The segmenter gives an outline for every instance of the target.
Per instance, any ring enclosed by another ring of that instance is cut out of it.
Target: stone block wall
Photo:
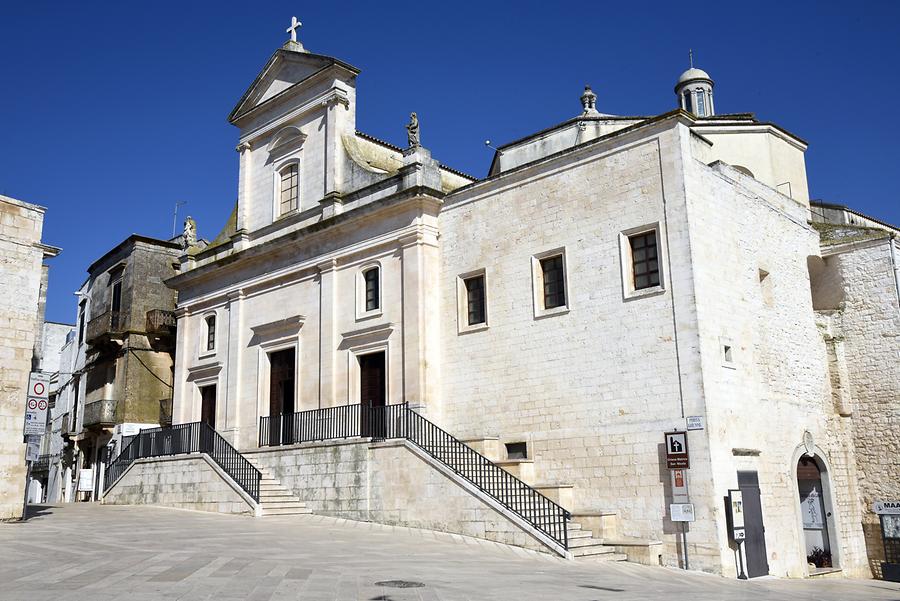
[[[0,520],[20,517],[23,504],[26,466],[24,459],[23,429],[28,379],[31,370],[37,323],[43,319],[38,314],[38,304],[42,273],[42,251],[40,246],[44,212],[43,208],[0,195],[0,483]]]
[[[254,514],[254,508],[202,457],[197,455],[137,460],[103,498],[103,504],[126,505],[152,505],[182,509],[233,514]]]
[[[549,551],[546,547],[495,509],[448,477],[414,452],[402,441],[375,443],[358,440],[349,442],[306,444],[284,449],[266,450],[244,453],[254,464],[269,471],[279,481],[302,499],[313,513],[356,520],[441,531],[484,539],[541,551]]]

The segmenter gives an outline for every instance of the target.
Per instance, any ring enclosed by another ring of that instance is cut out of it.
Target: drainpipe
[[[895,242],[897,238],[897,233],[891,232],[889,240],[889,247],[891,263],[895,284],[895,288],[898,304],[898,312],[900,312],[900,273],[898,273],[898,267],[895,246]]]

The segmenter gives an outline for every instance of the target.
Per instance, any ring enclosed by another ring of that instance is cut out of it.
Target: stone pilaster
[[[225,361],[225,412],[224,421],[225,427],[223,434],[233,445],[238,446],[240,429],[242,425],[251,426],[241,423],[241,375],[244,369],[243,360],[243,351],[246,346],[243,339],[244,300],[246,295],[242,289],[229,293],[227,307],[228,317],[227,357]]]
[[[320,324],[319,375],[319,407],[329,407],[336,405],[335,390],[336,365],[337,329],[336,308],[338,302],[337,298],[336,259],[331,259],[317,265],[319,272],[320,295],[319,310]]]

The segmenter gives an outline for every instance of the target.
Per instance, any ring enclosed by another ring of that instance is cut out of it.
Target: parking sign
[[[29,382],[26,400],[26,407],[24,427],[24,433],[26,436],[31,435],[44,435],[47,417],[49,390],[49,378],[46,374],[39,372],[32,372],[29,377]]]

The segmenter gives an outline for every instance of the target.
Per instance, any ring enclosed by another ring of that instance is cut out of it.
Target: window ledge
[[[478,324],[459,328],[458,335],[468,334],[483,331],[489,329],[489,325],[486,323],[481,323],[483,324]]]
[[[666,291],[665,287],[661,285],[651,287],[639,290],[631,290],[626,292],[624,300],[626,301],[648,297],[657,296],[665,293]]]
[[[216,356],[216,349],[211,349],[213,350],[201,352],[198,356],[198,360],[202,360],[206,359],[213,358]]]
[[[296,209],[280,214],[276,217],[275,221],[277,221],[291,217],[299,214],[299,209]]]
[[[557,307],[550,309],[542,309],[535,313],[534,319],[539,319],[561,315],[569,313],[570,309],[567,305],[563,306]]]
[[[355,321],[363,321],[383,316],[383,309],[374,310],[358,314]]]

